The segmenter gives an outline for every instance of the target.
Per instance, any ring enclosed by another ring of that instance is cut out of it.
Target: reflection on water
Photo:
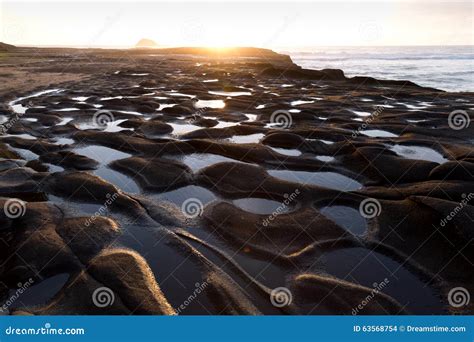
[[[255,133],[257,134],[243,135],[236,135],[228,139],[230,141],[233,143],[245,144],[246,143],[258,143],[264,136],[264,134],[262,133]]]
[[[305,184],[310,184],[343,191],[353,191],[361,188],[362,184],[353,179],[335,172],[310,172],[304,171],[282,170],[268,170],[269,174],[274,177],[283,180]]]
[[[115,186],[125,192],[132,193],[139,193],[140,190],[135,181],[131,178],[108,167],[107,164],[113,161],[130,157],[132,155],[117,150],[102,146],[94,145],[83,147],[72,149],[73,152],[87,157],[99,162],[99,167],[93,171],[93,174],[102,178]]]
[[[324,254],[325,266],[325,271],[330,274],[341,279],[360,284],[369,288],[373,288],[374,283],[379,284],[388,278],[388,285],[380,291],[392,297],[413,314],[440,314],[444,313],[440,300],[436,295],[433,289],[427,286],[416,276],[399,263],[388,257],[379,253],[363,248],[347,248],[329,252]]]
[[[450,160],[445,158],[438,152],[430,148],[421,146],[417,146],[409,145],[411,146],[401,145],[396,144],[389,149],[394,152],[398,155],[405,158],[410,159],[424,160],[433,162],[441,164],[446,162]]]
[[[204,108],[214,108],[218,109],[226,107],[225,106],[225,102],[222,100],[199,100],[195,102],[194,107],[199,109]]]
[[[194,198],[198,199],[204,205],[205,205],[217,198],[212,192],[205,188],[200,186],[190,185],[153,196],[158,199],[167,201],[173,203],[179,207],[184,203],[187,199]]]
[[[329,206],[321,208],[319,211],[325,216],[350,232],[356,235],[363,235],[367,228],[367,224],[365,219],[361,216],[359,211],[351,207],[343,206],[335,205],[337,206]]]
[[[215,154],[205,153],[191,153],[193,154],[186,155],[179,157],[167,157],[169,158],[176,159],[188,166],[193,172],[197,172],[201,169],[214,164],[222,162],[238,162],[238,161],[230,158]]]
[[[371,130],[368,130],[360,131],[362,134],[371,137],[397,137],[399,136],[395,134],[384,130],[380,130],[375,129]]]
[[[290,156],[299,156],[303,153],[297,149],[292,149],[280,148],[270,147],[272,150],[280,154]]]
[[[251,92],[242,92],[234,91],[236,92],[218,91],[209,91],[209,93],[214,95],[229,96],[233,97],[238,96],[247,96],[251,95]]]
[[[290,211],[290,208],[286,206],[281,202],[266,199],[256,198],[241,198],[243,199],[234,200],[233,204],[243,210],[251,213],[265,215],[270,215],[278,210],[278,214],[286,213],[286,212]]]

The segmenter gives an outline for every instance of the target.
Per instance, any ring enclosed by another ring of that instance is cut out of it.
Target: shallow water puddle
[[[225,102],[222,100],[199,100],[194,103],[194,107],[198,109],[205,108],[209,108],[220,109],[225,107]]]
[[[68,138],[56,138],[54,143],[58,145],[70,145],[75,143],[75,140]]]
[[[291,149],[270,147],[270,146],[268,147],[272,149],[272,150],[280,154],[288,156],[298,156],[302,155],[302,152],[297,149]]]
[[[104,165],[116,160],[127,158],[131,157],[131,154],[126,153],[110,148],[104,146],[94,145],[83,147],[79,147],[72,150],[74,153],[82,155],[95,160],[100,163]]]
[[[159,111],[161,111],[166,108],[170,108],[175,106],[178,104],[160,104],[158,110]]]
[[[402,306],[406,305],[407,310],[414,314],[438,314],[443,313],[442,305],[434,290],[427,286],[415,275],[396,261],[382,254],[363,248],[346,248],[333,251],[324,254],[325,268],[326,272],[341,279],[360,284],[369,288],[374,288],[374,284],[379,284],[383,282],[387,279],[385,287],[381,291],[397,300]]]
[[[218,121],[218,124],[212,128],[222,128],[231,127],[239,125],[239,123],[237,122],[222,121]]]
[[[84,102],[85,101],[90,97],[86,96],[80,96],[76,97],[73,97],[72,100],[80,102]]]
[[[410,123],[417,123],[430,121],[427,119],[413,119],[411,120],[407,119],[406,121]]]
[[[121,190],[127,193],[135,194],[140,193],[140,189],[136,183],[133,179],[129,177],[106,166],[102,166],[92,172],[95,175],[103,179],[116,186]]]
[[[405,158],[410,159],[424,160],[433,162],[441,164],[450,161],[445,158],[438,152],[433,149],[427,147],[419,146],[415,146],[397,145],[399,144],[391,146],[390,150],[394,152],[398,155]]]
[[[77,111],[80,109],[78,108],[70,107],[72,108],[67,108],[55,109],[54,111],[58,112],[62,112]]]
[[[172,134],[175,135],[180,135],[184,134],[201,129],[203,129],[203,127],[191,124],[185,123],[186,124],[176,123],[168,123],[168,125],[172,126],[173,129]]]
[[[65,125],[75,119],[73,118],[67,117],[69,118],[64,118],[57,124],[55,125],[57,126],[61,126]]]
[[[172,91],[173,92],[168,92],[167,95],[171,96],[182,97],[195,98],[196,96],[197,95],[188,94]]]
[[[49,89],[51,90],[46,90],[35,93],[32,93],[34,94],[23,97],[17,98],[17,99],[10,102],[9,101],[9,105],[13,110],[14,112],[18,114],[24,114],[28,108],[28,107],[22,105],[17,103],[27,99],[36,97],[41,96],[47,94],[58,92],[59,92],[63,91],[59,89]]]
[[[230,158],[215,154],[205,153],[194,153],[178,157],[167,157],[169,158],[176,159],[189,167],[193,172],[197,172],[203,168],[215,164],[222,162],[240,162]]]
[[[101,130],[105,132],[118,132],[126,130],[132,130],[134,129],[121,127],[118,125],[123,122],[127,121],[127,119],[122,119],[120,120],[116,120],[111,122],[107,122],[105,126],[99,124],[93,120],[88,121],[84,122],[79,122],[75,124],[77,128],[81,130],[85,130],[92,129]]]
[[[328,145],[334,144],[334,142],[333,141],[318,139],[312,139],[308,138],[305,140],[310,141],[319,141],[324,143]]]
[[[315,102],[316,101],[308,100],[310,101],[306,100],[298,100],[290,102],[291,106],[296,106],[304,104],[310,104]]]
[[[369,112],[362,111],[350,110],[350,111],[358,116],[363,117],[367,117],[371,115],[371,113]]]
[[[241,96],[249,96],[253,94],[251,92],[247,92],[241,91],[243,92],[233,91],[229,92],[225,91],[209,91],[208,93],[213,95],[226,96],[234,97]]]
[[[22,134],[7,134],[3,136],[7,137],[11,137],[20,138],[26,140],[37,140],[37,137],[35,137],[29,134],[25,133],[20,133]]]
[[[319,155],[321,156],[316,156],[315,158],[321,161],[326,162],[334,162],[335,160],[335,158],[331,156]]]
[[[23,120],[31,122],[38,122],[38,119],[36,118],[22,118],[22,120]],[[0,120],[1,121],[1,118]],[[0,123],[1,125],[1,122]]]
[[[47,163],[43,164],[46,166],[47,166],[50,173],[60,172],[64,171],[64,168],[61,167],[53,164]]]
[[[174,204],[180,208],[185,201],[189,199],[198,199],[203,206],[217,198],[211,191],[203,187],[199,186],[191,185],[183,187],[167,192],[151,196],[152,197],[170,202]]]
[[[108,167],[107,164],[113,161],[130,157],[132,155],[117,150],[102,146],[92,145],[91,146],[76,148],[71,151],[74,153],[88,157],[100,163],[98,168],[91,173],[103,179],[116,186],[124,192],[135,193],[139,193],[140,190],[135,181],[131,178]]]
[[[350,232],[356,235],[363,235],[366,231],[367,227],[367,223],[365,219],[361,216],[359,211],[351,207],[335,205],[336,206],[329,206],[319,209],[319,212],[329,219],[333,221],[340,226],[344,228]]]
[[[332,172],[312,172],[304,171],[282,170],[266,170],[270,175],[276,178],[287,181],[305,184],[310,184],[328,188],[343,191],[353,191],[361,188],[362,184],[353,179],[338,173]]]
[[[395,134],[384,130],[372,129],[374,130],[370,130],[360,131],[360,133],[369,137],[376,137],[374,138],[381,137],[397,137],[399,136]]]
[[[207,296],[203,294],[199,295],[193,300],[188,301],[190,296],[197,288],[202,286],[202,274],[198,267],[190,260],[168,243],[168,239],[164,238],[158,227],[147,226],[143,225],[123,225],[124,233],[119,237],[118,242],[121,245],[136,251],[146,260],[152,271],[155,278],[166,298],[173,307],[178,308],[186,301],[188,304],[185,309],[180,313],[181,315],[196,314],[202,314],[203,307],[210,308],[213,307]]]
[[[253,122],[257,120],[258,116],[259,115],[253,114],[244,114],[248,119],[248,121]]]
[[[20,155],[23,160],[30,161],[35,160],[39,158],[39,155],[27,149],[17,148],[7,144],[8,148],[13,151]]]
[[[259,198],[244,198],[242,199],[234,200],[233,204],[243,210],[251,213],[265,215],[270,215],[276,213],[278,210],[278,214],[287,213],[292,209],[282,203],[277,201]]]
[[[246,143],[258,143],[265,135],[262,133],[255,133],[257,134],[243,135],[236,135],[230,138],[228,138],[229,141],[233,143],[245,144]]]

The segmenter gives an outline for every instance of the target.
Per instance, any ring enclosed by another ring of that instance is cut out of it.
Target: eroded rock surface
[[[36,64],[24,64],[32,50],[18,47],[1,59],[0,70],[14,66],[33,80],[31,87],[13,82],[7,92],[0,88],[0,123],[4,129],[0,139],[0,257],[0,300],[6,303],[18,287],[31,282],[30,288],[6,309],[11,314],[393,314],[473,313],[473,303],[454,308],[449,301],[450,290],[458,286],[473,294],[474,159],[472,113],[473,93],[449,93],[419,86],[407,81],[381,81],[368,77],[347,78],[341,70],[305,70],[294,65],[288,57],[261,49],[264,59],[255,58],[256,49],[231,50],[224,60],[205,49],[170,49],[155,57],[143,50],[80,51],[45,49],[35,50]],[[454,130],[448,115],[455,110],[466,112],[464,128]]]

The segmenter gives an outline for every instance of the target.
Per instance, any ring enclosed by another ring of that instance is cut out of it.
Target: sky
[[[382,0],[378,1],[308,1],[302,2],[286,1],[234,1],[192,2],[178,1],[168,2],[92,1],[64,0],[60,2],[0,0],[0,41],[22,46],[132,47],[142,38],[152,39],[162,46],[249,46],[296,49],[320,46],[335,46],[474,45],[474,10],[472,1],[405,0],[401,1]]]

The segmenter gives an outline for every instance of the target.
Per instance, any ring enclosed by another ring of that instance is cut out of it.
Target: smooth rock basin
[[[424,160],[433,162],[441,164],[450,161],[438,152],[430,148],[421,146],[415,146],[397,145],[399,144],[391,146],[390,150],[394,152],[398,155],[405,158],[410,159]]]
[[[274,177],[282,180],[304,184],[314,185],[342,191],[353,191],[362,188],[362,184],[351,178],[334,172],[310,172],[304,171],[282,170],[268,170],[267,172]]]
[[[345,248],[325,253],[322,257],[326,272],[338,278],[357,283],[370,288],[374,288],[374,284],[379,284],[388,279],[385,286],[380,291],[392,297],[413,314],[447,314],[442,308],[442,302],[437,296],[434,290],[421,281],[417,276],[396,261],[380,253],[374,252],[364,248]]]

